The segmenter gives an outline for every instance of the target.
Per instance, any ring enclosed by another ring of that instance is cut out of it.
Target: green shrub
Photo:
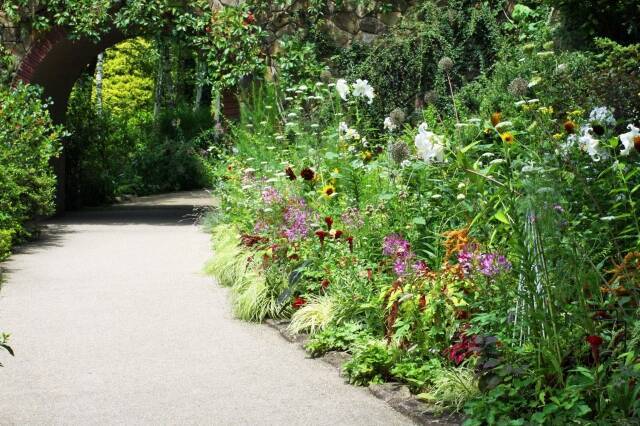
[[[0,229],[3,233],[0,237],[0,257],[6,256],[7,249],[12,243],[29,237],[35,219],[53,213],[56,182],[50,160],[58,154],[59,139],[63,130],[53,125],[46,108],[40,97],[41,93],[36,88],[20,84],[14,88],[0,87]]]

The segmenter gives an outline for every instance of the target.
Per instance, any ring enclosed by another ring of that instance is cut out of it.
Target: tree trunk
[[[193,110],[196,111],[201,106],[202,102],[204,86],[204,81],[206,76],[207,66],[207,62],[200,55],[196,55],[196,79],[195,86],[194,101]]]
[[[100,52],[97,57],[95,77],[96,103],[96,109],[98,114],[101,115],[103,107],[103,88],[104,66],[104,52]]]
[[[175,106],[173,101],[174,93],[174,88],[172,74],[172,58],[170,44],[168,39],[162,36],[157,38],[157,43],[159,55],[158,61],[156,81],[155,92],[154,115],[157,118],[162,110]]]

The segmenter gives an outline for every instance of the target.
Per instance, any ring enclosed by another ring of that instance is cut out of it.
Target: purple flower
[[[396,275],[400,276],[404,275],[407,271],[407,263],[406,259],[398,257],[395,261],[394,264],[393,269],[396,274]]]
[[[254,232],[257,233],[263,233],[268,231],[269,230],[269,226],[267,222],[263,220],[260,220],[256,222],[254,226]]]
[[[476,255],[473,251],[469,251],[466,246],[464,249],[458,252],[457,258],[458,262],[462,269],[464,275],[469,275],[472,271],[474,267],[474,263]]]
[[[278,203],[282,201],[282,197],[278,191],[278,190],[270,186],[267,186],[262,192],[262,199],[265,204],[273,204]]]
[[[398,234],[391,234],[384,238],[383,243],[383,254],[387,256],[394,256],[407,259],[406,258],[411,256],[410,245],[408,241],[404,239]]]
[[[512,266],[505,256],[493,253],[487,253],[479,255],[478,260],[478,271],[482,274],[486,276],[491,277],[495,276],[501,273],[510,271]]]
[[[303,238],[307,236],[309,232],[308,223],[308,213],[304,206],[304,202],[294,202],[284,210],[283,217],[285,224],[285,228],[283,231],[283,235],[290,241],[295,241]]]
[[[422,260],[420,260],[413,264],[413,269],[416,273],[423,274],[429,271],[431,271],[430,270],[426,262]]]
[[[354,207],[350,207],[342,213],[341,218],[342,222],[348,227],[353,228],[359,228],[363,226],[364,222],[358,209]]]
[[[554,204],[554,206],[553,207],[556,212],[560,213],[564,213],[565,210],[564,209],[560,204]]]

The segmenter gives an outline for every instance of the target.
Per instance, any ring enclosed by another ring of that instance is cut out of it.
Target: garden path
[[[12,333],[11,343],[17,353],[15,359],[0,353],[4,368],[0,370],[0,424],[78,424],[157,424],[278,425],[398,425],[411,423],[363,389],[346,385],[332,366],[305,358],[303,351],[283,340],[272,328],[233,320],[225,292],[200,272],[210,253],[209,236],[193,224],[193,206],[206,206],[211,198],[204,191],[145,198],[115,207],[71,213],[48,223],[48,230],[40,242],[25,246],[4,265],[7,280],[0,294],[0,325]]]

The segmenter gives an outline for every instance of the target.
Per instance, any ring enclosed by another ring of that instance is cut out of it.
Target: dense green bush
[[[0,87],[0,259],[5,258],[12,243],[29,237],[35,219],[53,212],[56,181],[50,162],[58,154],[58,143],[62,133],[61,129],[53,125],[46,109],[47,105],[41,101],[38,89],[20,84],[14,88]]]

